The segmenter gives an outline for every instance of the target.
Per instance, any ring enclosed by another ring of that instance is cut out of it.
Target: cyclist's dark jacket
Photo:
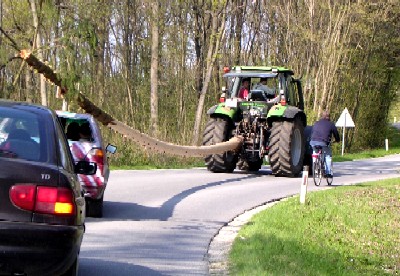
[[[338,131],[334,123],[327,119],[321,119],[315,123],[312,129],[311,140],[311,141],[315,141],[324,142],[328,145],[330,143],[332,135],[334,136],[336,142],[340,142],[340,139]]]

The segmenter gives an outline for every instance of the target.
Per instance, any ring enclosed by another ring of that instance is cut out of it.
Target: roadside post
[[[300,195],[300,203],[303,204],[306,202],[307,187],[308,183],[308,176],[309,168],[308,166],[304,166],[303,168],[302,179]]]
[[[353,120],[349,113],[348,109],[346,107],[341,114],[336,124],[337,127],[341,127],[343,128],[342,139],[342,151],[341,155],[343,156],[344,155],[345,137],[345,128],[348,127],[355,127],[354,121]]]

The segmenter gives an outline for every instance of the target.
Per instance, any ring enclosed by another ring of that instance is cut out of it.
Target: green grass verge
[[[382,157],[393,154],[399,154],[400,152],[400,147],[395,147],[397,148],[392,148],[387,151],[383,149],[372,150],[359,152],[357,153],[345,154],[342,156],[338,154],[334,155],[333,156],[333,161],[336,162],[351,161],[363,159],[372,158]]]
[[[254,216],[250,222],[242,228],[234,242],[229,258],[230,268],[230,275],[400,275],[400,178],[381,181],[343,187],[307,194],[307,204],[300,204],[298,196],[282,202]]]
[[[335,162],[350,161],[362,159],[371,158],[381,157],[392,154],[400,154],[400,131],[393,127],[388,127],[387,131],[386,136],[389,142],[389,148],[387,152],[382,142],[381,148],[371,149],[366,150],[354,153],[346,153],[346,151],[342,157],[341,155],[341,144],[333,144],[333,161]]]

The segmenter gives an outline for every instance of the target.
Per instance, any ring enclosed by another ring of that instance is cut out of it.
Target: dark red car
[[[77,174],[95,174],[97,164],[84,161],[75,164],[68,144],[57,116],[52,110],[42,106],[25,103],[0,100],[0,275],[76,275],[78,267],[78,258],[85,227],[85,200]]]

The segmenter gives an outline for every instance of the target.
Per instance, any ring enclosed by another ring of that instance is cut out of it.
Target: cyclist
[[[313,152],[316,153],[315,146],[321,146],[324,153],[325,158],[326,170],[326,177],[332,177],[332,169],[331,171],[332,163],[332,151],[330,145],[332,134],[334,137],[336,142],[340,142],[340,139],[338,131],[334,123],[330,121],[330,115],[328,110],[323,111],[321,119],[315,123],[312,129],[310,144],[313,148]]]

